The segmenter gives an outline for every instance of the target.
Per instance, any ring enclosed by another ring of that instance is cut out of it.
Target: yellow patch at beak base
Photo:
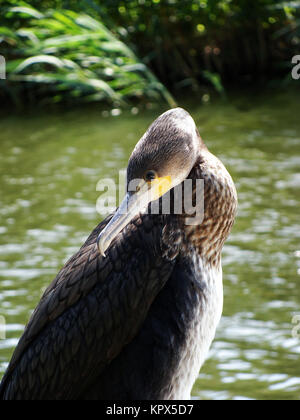
[[[156,200],[162,196],[169,191],[172,187],[172,185],[171,176],[167,176],[165,177],[161,177],[157,178],[151,182],[151,188],[153,196],[153,200]]]

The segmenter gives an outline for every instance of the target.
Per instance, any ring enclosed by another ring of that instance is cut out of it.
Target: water
[[[236,224],[223,253],[224,287],[225,298],[224,315],[208,359],[193,390],[193,398],[198,399],[300,399],[300,338],[292,336],[292,328],[300,335],[300,330],[292,322],[294,316],[300,313],[300,230],[299,226],[300,184],[300,134],[299,101],[296,94],[290,93],[259,98],[234,98],[229,104],[220,102],[204,106],[185,105],[193,115],[210,150],[221,158],[233,176],[239,193],[239,212]],[[61,115],[11,116],[0,121],[0,316],[0,377],[2,376],[27,320],[45,288],[68,258],[76,251],[102,217],[95,212],[95,204],[99,194],[96,190],[97,181],[102,178],[118,179],[118,170],[125,168],[131,150],[152,120],[164,109],[148,111],[142,115],[123,114],[119,117],[102,118],[100,110],[71,111]]]

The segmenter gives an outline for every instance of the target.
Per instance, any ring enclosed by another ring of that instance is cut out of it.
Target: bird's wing
[[[164,226],[162,216],[144,216],[135,219],[115,240],[105,258],[101,257],[96,246],[97,236],[107,223],[108,219],[98,226],[78,253],[73,256],[46,291],[34,312],[16,349],[0,388],[0,399],[77,399],[81,393],[122,350],[136,335],[154,299],[166,283],[172,273],[175,262],[176,250],[170,254],[169,249],[163,250],[162,238]]]

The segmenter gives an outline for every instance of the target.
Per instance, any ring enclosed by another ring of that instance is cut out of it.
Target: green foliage
[[[146,57],[147,62],[162,81],[172,89],[189,84],[194,87],[207,80],[207,71],[213,74],[218,74],[223,83],[258,83],[256,81],[285,76],[287,69],[282,72],[282,62],[290,62],[292,54],[299,53],[300,45],[299,36],[286,36],[276,37],[279,30],[288,35],[300,17],[300,1],[284,2],[269,0],[139,0],[121,1],[113,0],[102,2],[94,0],[94,3],[107,5],[106,13],[117,25],[128,29],[127,40],[137,47],[139,56]]]
[[[299,31],[300,13],[300,1],[252,0],[80,0],[54,0],[42,1],[35,0],[31,2],[48,8],[50,4],[56,7],[70,7],[74,10],[85,10],[94,15],[100,16],[108,27],[115,32],[147,63],[162,82],[173,90],[190,86],[195,89],[207,81],[207,73],[218,74],[222,83],[255,83],[279,77],[284,77],[289,70],[292,55],[299,53],[300,45]]]
[[[82,100],[105,100],[120,102],[135,98],[164,98],[170,103],[174,102],[164,86],[174,93],[198,92],[205,85],[209,85],[222,95],[226,94],[224,86],[263,83],[273,80],[283,80],[290,74],[291,57],[300,53],[300,1],[251,0],[31,0],[29,5],[22,0],[2,0],[1,5],[0,28],[0,54],[9,56],[9,92],[20,98],[15,88],[29,84],[32,92],[32,82],[38,89],[38,95],[59,101],[63,98],[74,98]],[[88,20],[90,24],[81,24],[80,19]],[[25,11],[29,7],[31,16]]]
[[[7,9],[5,16],[7,22],[11,21],[15,24],[17,18],[18,22],[15,30],[9,28],[15,25],[0,27],[0,32],[2,39],[1,54],[8,58],[7,69],[8,81],[2,84],[8,86],[13,99],[20,96],[20,92],[27,88],[39,99],[50,102],[71,101],[106,101],[116,105],[124,105],[134,98],[147,98],[151,100],[166,99],[172,107],[174,103],[171,96],[145,65],[139,61],[133,52],[99,21],[86,14],[65,10],[49,10],[45,12],[38,11],[24,2],[9,2],[17,4]]]

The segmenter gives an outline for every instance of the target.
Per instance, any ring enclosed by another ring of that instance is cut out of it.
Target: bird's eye
[[[155,171],[151,170],[152,171],[148,171],[145,176],[146,181],[149,182],[150,182],[156,179],[157,177],[157,175]]]

